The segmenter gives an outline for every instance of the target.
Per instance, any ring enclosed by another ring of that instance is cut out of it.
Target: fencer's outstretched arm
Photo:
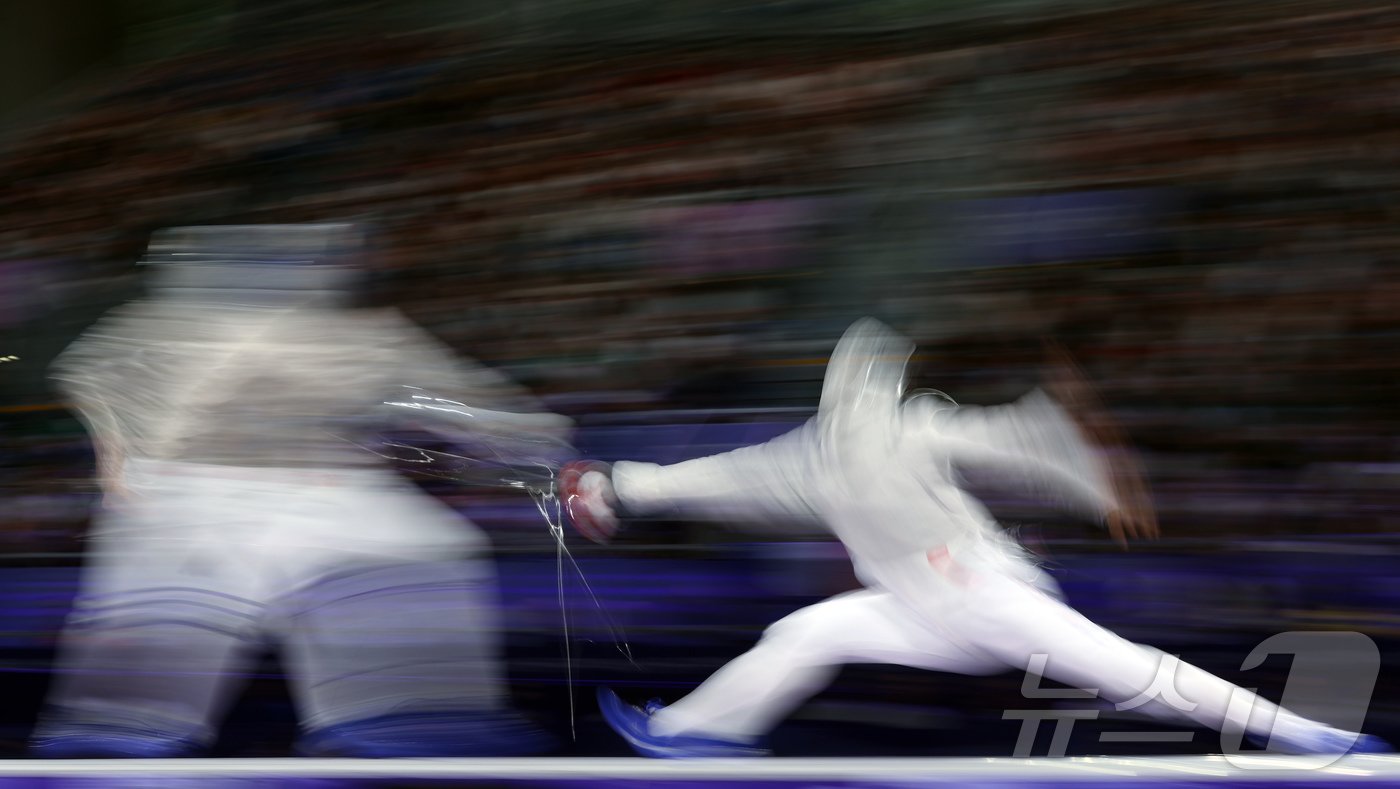
[[[1039,389],[1014,403],[1001,406],[934,409],[916,418],[912,431],[930,454],[948,459],[955,468],[980,471],[1001,482],[1025,488],[1042,499],[1078,513],[1106,526],[1120,545],[1129,537],[1156,537],[1156,522],[1135,462],[1126,448],[1107,441],[1096,431],[1092,439],[1085,429],[1092,427]],[[1108,450],[1119,450],[1119,456],[1109,458]]]
[[[949,460],[955,469],[991,476],[997,483],[1007,483],[1030,491],[1038,497],[1101,522],[1119,507],[1105,456],[1087,440],[1071,416],[1044,392],[1037,390],[1011,404],[987,407],[965,406],[912,411],[910,431],[926,452]]]
[[[810,422],[768,442],[666,466],[640,462],[618,462],[612,467],[612,488],[624,514],[635,516],[663,515],[753,523],[810,524],[816,517],[803,495],[804,471],[811,458],[811,444],[815,439],[814,427]]]
[[[489,367],[457,355],[425,331],[394,312],[381,318],[388,324],[386,334],[396,338],[395,347],[401,385],[386,394],[385,403],[397,417],[452,441],[476,441],[484,439],[519,449],[529,447],[555,452],[567,450],[567,441],[573,426],[571,419],[548,411],[543,404],[525,389]]]

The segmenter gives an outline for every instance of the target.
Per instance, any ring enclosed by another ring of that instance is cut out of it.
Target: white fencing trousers
[[[61,642],[59,673],[40,731],[53,733],[68,725],[121,727],[209,741],[251,659],[268,646],[280,648],[304,729],[401,712],[496,709],[503,704],[494,568],[482,555],[486,538],[456,513],[387,471],[334,471],[312,472],[159,463],[138,465],[126,476],[131,495],[126,503],[100,517],[81,592]]]
[[[685,698],[653,715],[651,732],[661,736],[688,735],[750,740],[766,734],[808,697],[826,686],[841,663],[884,663],[970,675],[985,675],[1028,668],[1042,655],[1044,677],[1078,688],[1097,690],[1100,698],[1178,723],[1183,718],[1204,727],[1220,730],[1228,724],[1266,737],[1276,725],[1281,733],[1322,726],[1285,710],[1195,666],[1169,659],[1164,664],[1162,652],[1129,642],[1092,622],[1053,596],[1024,581],[986,573],[967,578],[959,591],[950,590],[944,580],[929,576],[930,588],[952,593],[913,599],[887,590],[867,589],[841,595],[795,612],[771,626],[753,649],[728,664]],[[1166,678],[1184,704],[1168,705],[1151,690],[1163,664],[1172,672]],[[1145,693],[1156,700],[1143,704],[1133,702]]]

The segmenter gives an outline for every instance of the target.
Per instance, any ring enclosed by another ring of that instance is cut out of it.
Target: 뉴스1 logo
[[[1380,668],[1380,651],[1369,637],[1359,632],[1309,632],[1291,631],[1272,636],[1255,647],[1242,663],[1241,670],[1255,669],[1273,654],[1294,656],[1279,706],[1293,714],[1349,732],[1362,730]],[[1165,722],[1190,725],[1199,705],[1189,688],[1206,689],[1227,682],[1166,653],[1160,655],[1155,673],[1143,691],[1112,706],[1120,712],[1143,708]],[[1243,752],[1246,721],[1262,731],[1272,731],[1278,708],[1247,689],[1234,687],[1224,709],[1210,712],[1200,726],[1214,717],[1224,717],[1219,751],[1232,766],[1242,769],[1278,769],[1278,764],[1250,758],[1258,752]],[[1023,721],[1014,751],[1016,757],[1030,757],[1042,722],[1055,721],[1046,756],[1065,757],[1075,721],[1099,719],[1101,709],[1004,710],[1003,719]],[[1051,689],[1038,686],[1054,656],[1042,653],[1030,656],[1021,690],[1025,698],[1100,699],[1100,689]],[[1196,736],[1196,731],[1101,731],[1099,742],[1136,743],[1192,742]],[[1342,753],[1297,757],[1288,763],[1292,769],[1321,769],[1339,760]]]

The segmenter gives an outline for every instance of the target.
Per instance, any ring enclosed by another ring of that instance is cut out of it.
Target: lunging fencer
[[[998,527],[983,506],[960,487],[960,473],[973,469],[1030,489],[1045,499],[1099,520],[1119,539],[1156,536],[1157,526],[1145,489],[1126,452],[1109,464],[1106,453],[1115,442],[1083,379],[1067,364],[1049,387],[1000,407],[960,407],[938,396],[906,397],[906,367],[914,346],[879,323],[865,319],[846,332],[828,363],[818,414],[803,425],[768,443],[666,466],[635,462],[572,464],[561,475],[570,520],[587,536],[604,542],[618,529],[618,515],[687,517],[730,521],[793,520],[828,528],[846,546],[864,588],[797,611],[769,627],[758,643],[675,704],[629,705],[609,690],[600,690],[599,701],[608,723],[642,755],[665,758],[763,755],[766,735],[798,705],[825,686],[842,663],[888,663],[974,676],[1038,667],[1042,676],[1071,686],[1096,689],[1106,701],[1121,704],[1149,695],[1165,657],[1155,649],[1129,642],[1086,619],[1063,601],[1055,585],[1026,552]],[[1389,750],[1384,742],[1301,717],[1194,666],[1177,662],[1170,678],[1177,694],[1148,701],[1141,709],[1168,720],[1243,733],[1278,750],[1302,754]]]
[[[63,635],[58,675],[32,744],[37,755],[53,757],[168,757],[205,753],[249,663],[270,646],[278,650],[291,682],[304,753],[371,757],[522,754],[550,748],[551,739],[510,711],[500,660],[495,576],[486,536],[458,513],[417,489],[369,450],[381,428],[412,426],[514,463],[546,462],[568,449],[569,420],[544,411],[524,390],[485,367],[459,358],[396,312],[356,307],[352,297],[364,272],[362,231],[352,224],[178,228],[157,236],[149,253],[151,293],[108,314],[60,357],[53,375],[90,430],[97,451],[105,504],[96,515],[82,589]]]

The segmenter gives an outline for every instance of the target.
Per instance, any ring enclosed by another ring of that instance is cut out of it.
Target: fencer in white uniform
[[[1071,414],[1040,390],[1000,408],[958,407],[942,397],[905,397],[905,370],[914,346],[875,321],[865,319],[845,333],[829,363],[818,414],[803,425],[765,444],[667,466],[633,462],[571,466],[565,470],[568,511],[583,533],[602,541],[617,529],[616,512],[637,516],[669,515],[730,521],[795,520],[826,527],[844,543],[865,588],[797,611],[768,628],[757,644],[675,704],[632,707],[607,690],[598,695],[606,718],[640,754],[658,757],[755,755],[765,753],[764,736],[847,663],[886,663],[972,675],[1038,668],[1043,676],[1079,688],[1094,688],[1107,702],[1126,703],[1149,691],[1164,664],[1162,652],[1130,642],[1096,625],[1063,602],[1054,583],[959,484],[960,474],[973,466],[1119,528],[1156,528],[1134,488],[1116,480]],[[1305,719],[1190,664],[1168,662],[1180,709],[1154,698],[1142,708],[1162,717],[1220,730],[1235,726],[1286,751],[1328,752],[1385,747],[1382,743]]]
[[[361,275],[358,228],[339,225],[178,228],[153,241],[151,295],[109,313],[59,358],[53,375],[88,426],[97,449],[105,500],[95,518],[82,589],[64,634],[54,687],[33,745],[40,756],[179,756],[206,750],[250,662],[269,646],[278,650],[291,681],[305,752],[362,756],[490,755],[539,751],[547,739],[510,713],[500,662],[495,576],[486,535],[462,516],[409,483],[372,451],[379,429],[412,425],[509,461],[542,462],[567,447],[570,420],[544,411],[525,391],[489,369],[458,357],[394,311],[351,308],[348,298]]]

